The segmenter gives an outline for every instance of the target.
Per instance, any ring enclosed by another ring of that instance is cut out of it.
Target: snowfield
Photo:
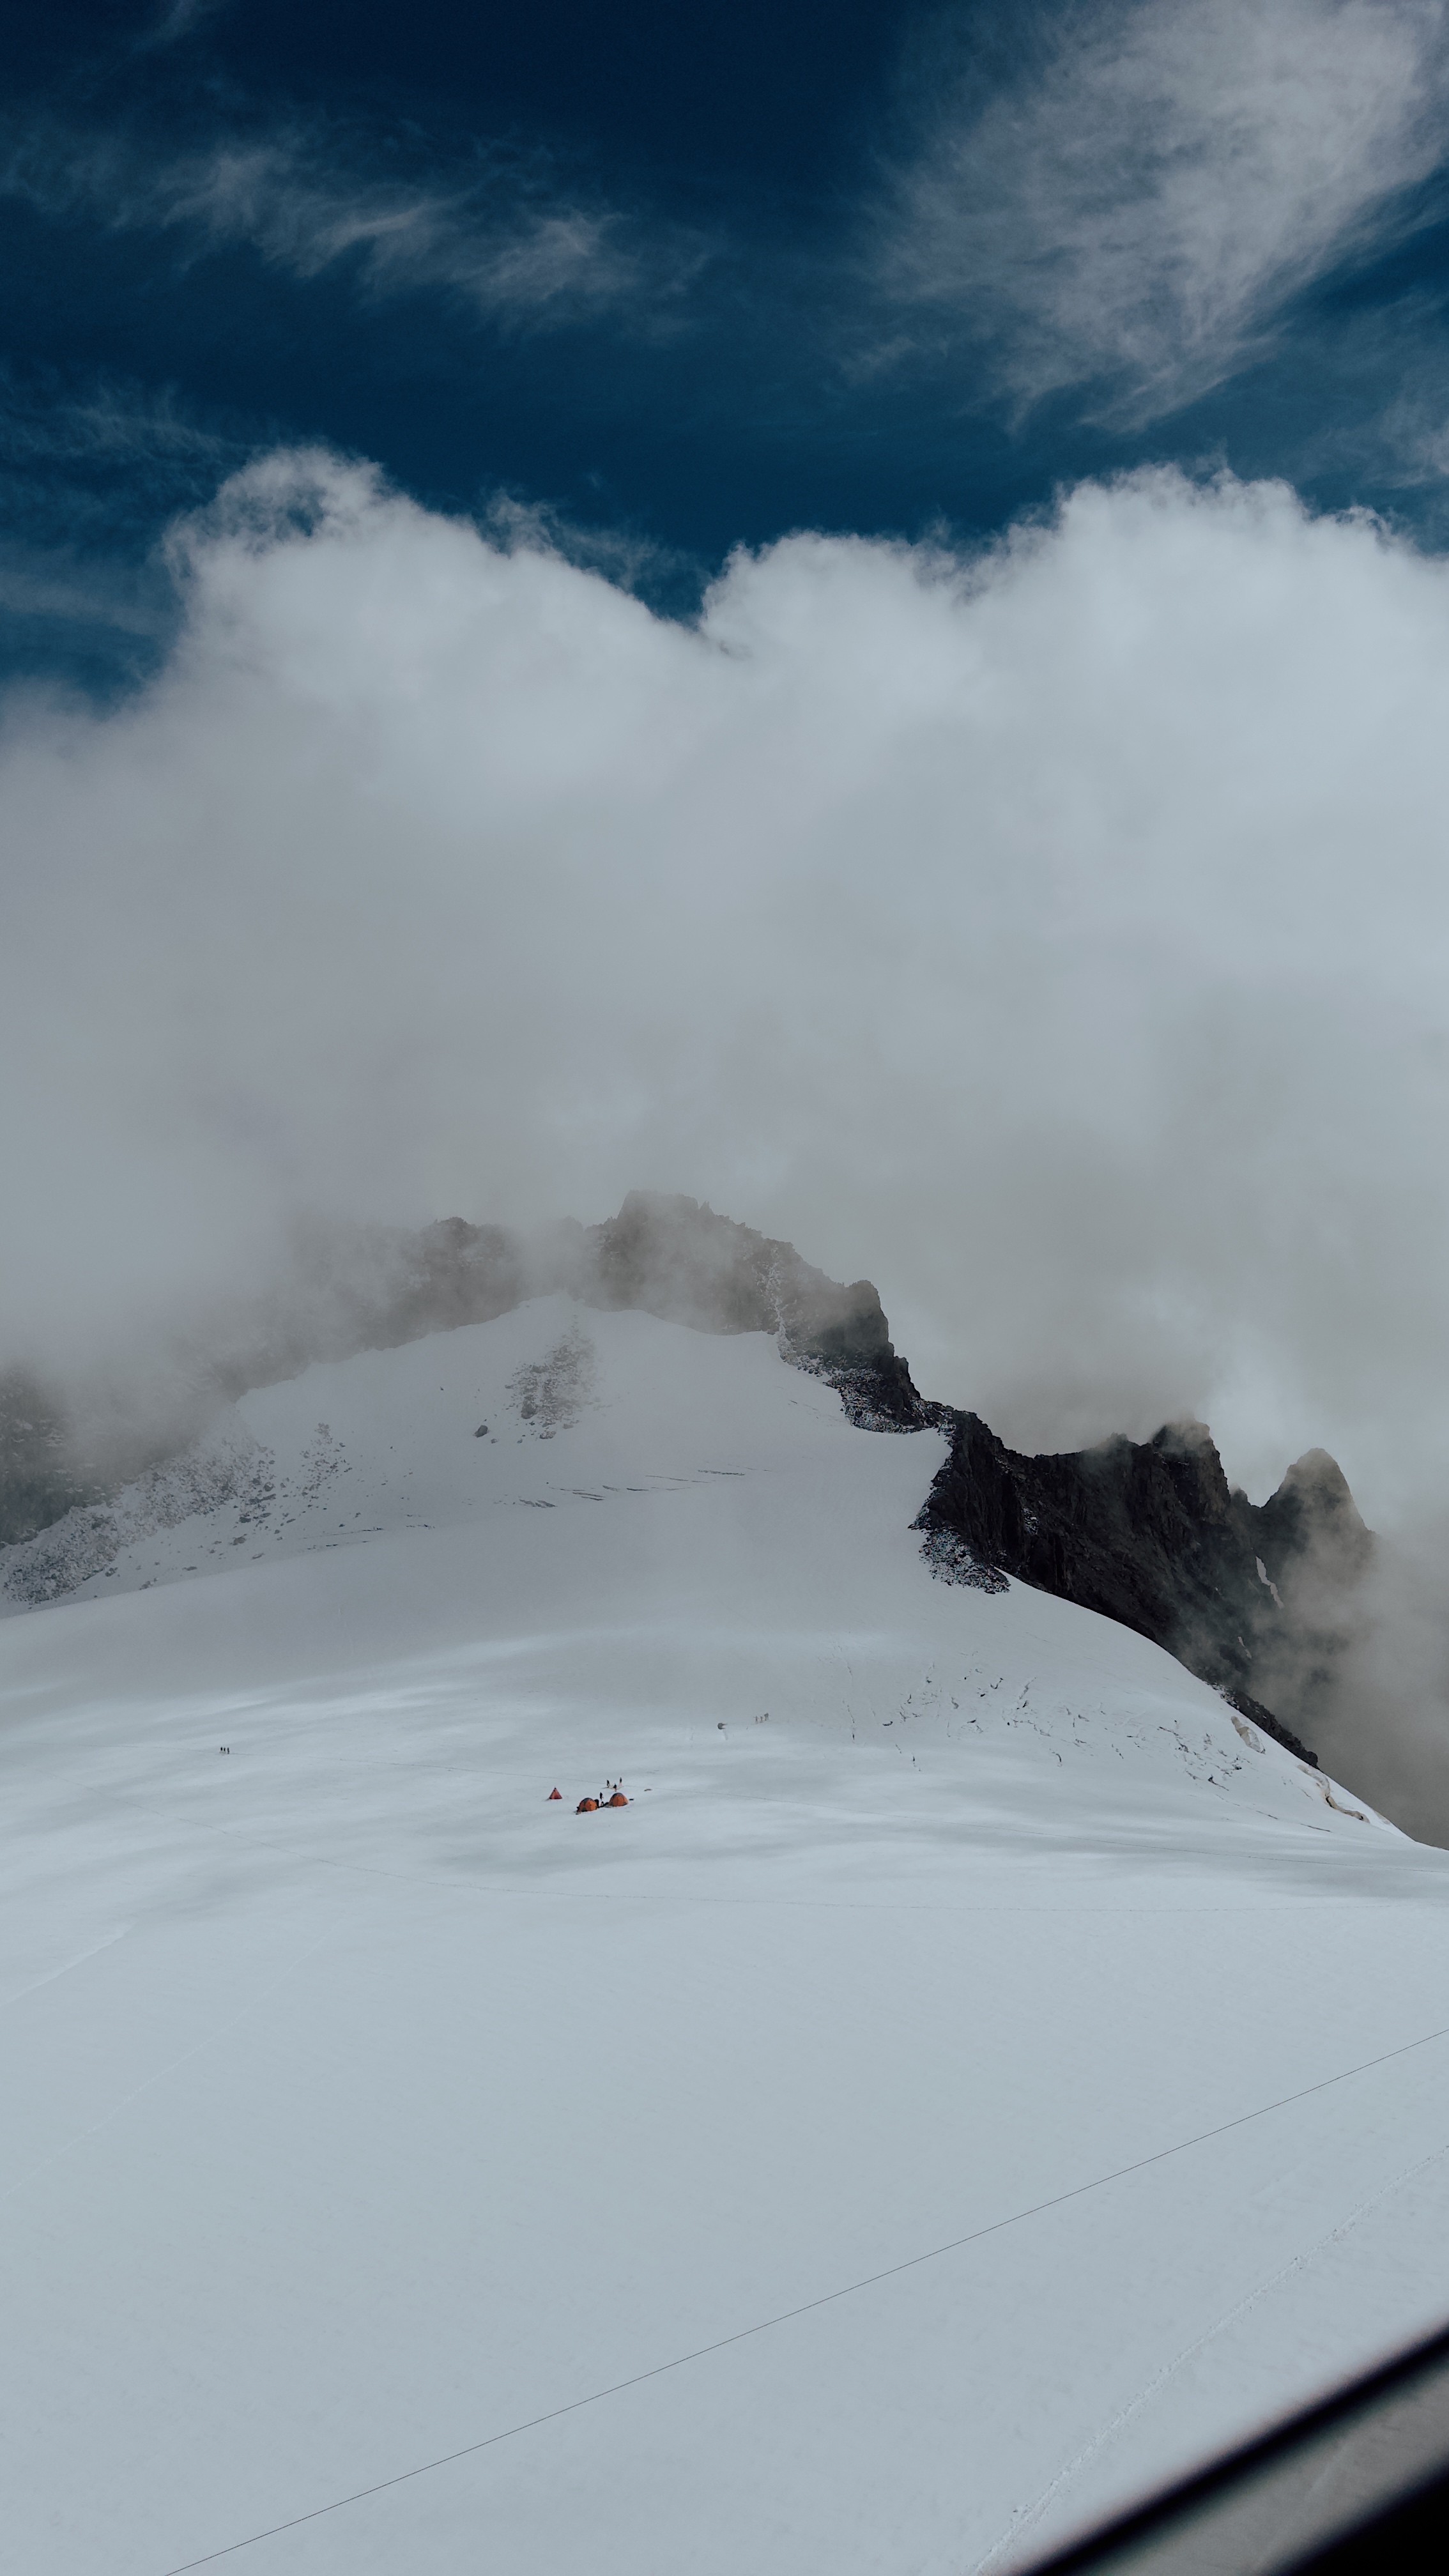
[[[156,2576],[212,2564],[276,2576],[956,2576],[1009,2562],[1449,2310],[1449,1855],[1417,1847],[1255,1732],[1173,1661],[1124,1629],[1014,1584],[1000,1597],[934,1580],[910,1527],[944,1449],[939,1435],[873,1436],[761,1335],[720,1338],[551,1298],[490,1323],[322,1368],[244,1400],[190,1460],[2,1558],[3,1817],[6,2563],[39,2576]],[[621,1777],[630,1805],[579,1815],[576,1801]]]

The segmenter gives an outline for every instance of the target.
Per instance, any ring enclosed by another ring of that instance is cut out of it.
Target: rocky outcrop
[[[1230,1487],[1209,1431],[1198,1422],[1165,1426],[1146,1444],[1115,1438],[1084,1452],[1028,1457],[1011,1451],[970,1412],[951,1416],[951,1447],[920,1517],[927,1552],[939,1566],[948,1547],[959,1569],[995,1569],[1121,1622],[1153,1640],[1222,1692],[1241,1713],[1306,1759],[1314,1759],[1289,1720],[1308,1717],[1335,1655],[1342,1624],[1324,1612],[1363,1574],[1372,1544],[1337,1465],[1320,1450],[1297,1462],[1269,1502],[1257,1508]]]

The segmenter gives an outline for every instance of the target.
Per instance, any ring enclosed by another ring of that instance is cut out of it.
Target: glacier
[[[217,2562],[267,2576],[461,2576],[481,2564],[560,2576],[896,2576],[1006,2568],[1106,2506],[1321,2387],[1449,2307],[1449,1855],[1415,1845],[1138,1634],[1040,1591],[937,1581],[913,1522],[948,1449],[938,1427],[879,1436],[764,1332],[718,1334],[552,1294],[486,1321],[315,1366],[226,1407],[193,1452],[0,1555],[3,1983],[7,2516],[12,2563],[56,2576],[163,2576]],[[575,1812],[616,1777],[628,1807]]]

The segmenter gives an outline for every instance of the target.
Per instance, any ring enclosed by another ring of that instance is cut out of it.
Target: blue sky
[[[0,153],[0,650],[9,671],[57,673],[104,692],[151,669],[171,630],[172,589],[156,548],[166,526],[258,451],[301,441],[376,461],[402,489],[446,513],[542,508],[575,547],[664,607],[688,613],[730,549],[802,528],[978,541],[1075,481],[1155,461],[1287,478],[1317,507],[1364,503],[1438,547],[1449,449],[1449,335],[1445,325],[1449,54],[1438,0],[1207,0],[1200,6],[904,7],[871,0],[683,8],[656,0],[541,0],[531,9],[258,0],[59,1],[3,11],[6,90]]]

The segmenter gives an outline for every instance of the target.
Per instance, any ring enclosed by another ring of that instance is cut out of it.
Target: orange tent
[[[590,1796],[582,1799],[576,1809],[576,1813],[580,1813],[597,1811],[600,1803],[598,1799]]]

